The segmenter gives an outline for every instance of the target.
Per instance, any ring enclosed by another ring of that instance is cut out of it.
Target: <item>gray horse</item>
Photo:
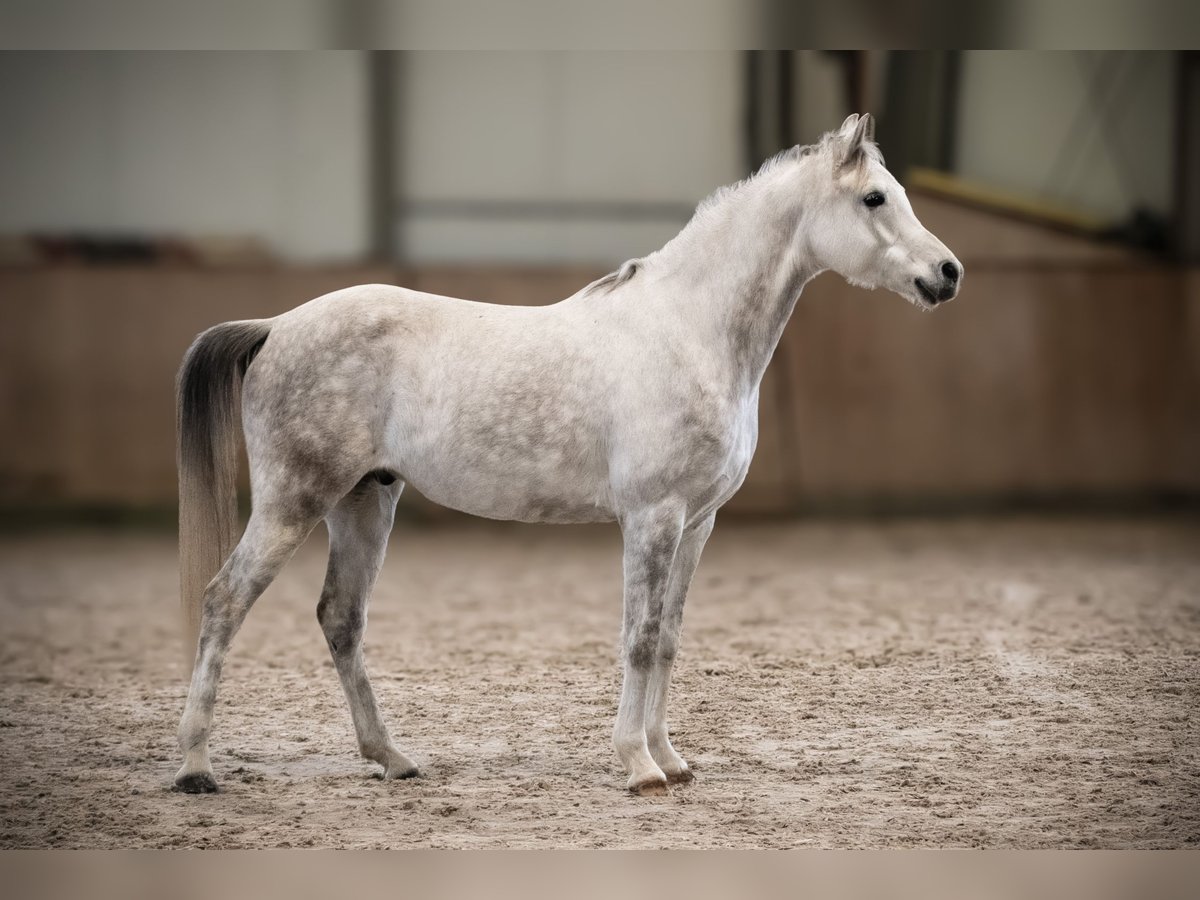
[[[715,192],[671,242],[549,307],[508,307],[440,297],[386,285],[361,285],[322,296],[274,319],[224,323],[202,333],[186,354],[178,380],[178,418],[182,599],[196,657],[178,738],[185,758],[174,784],[187,792],[216,791],[207,747],[223,657],[251,606],[321,519],[330,531],[330,558],[317,614],[348,701],[362,755],[381,764],[385,778],[411,778],[418,767],[394,745],[380,714],[362,659],[367,600],[382,563],[398,497],[407,482],[433,501],[479,516],[528,522],[620,522],[624,544],[623,682],[613,741],[635,794],[657,794],[693,775],[667,738],[666,704],[688,588],[717,511],[741,486],[756,446],[759,384],[804,284],[826,269],[859,286],[889,288],[926,311],[955,296],[964,270],[946,247],[920,224],[872,140],[870,117],[853,115],[814,145],[782,151],[748,180]],[[254,500],[252,515],[235,549],[238,395]]]

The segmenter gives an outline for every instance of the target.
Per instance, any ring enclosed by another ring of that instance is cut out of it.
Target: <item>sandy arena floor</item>
[[[324,536],[315,537],[256,606],[226,665],[212,747],[221,794],[185,797],[168,789],[178,762],[173,735],[185,688],[176,626],[174,547],[169,536],[94,533],[0,538],[0,847],[414,847],[752,847],[1171,847],[1200,846],[1200,521],[1180,519],[1001,521],[718,525],[692,590],[673,696],[673,741],[694,765],[698,781],[662,799],[628,796],[609,740],[618,687],[619,543],[614,529],[461,526],[399,527],[372,608],[367,660],[397,742],[424,767],[425,778],[382,783],[356,754],[350,720],[314,614],[324,563]]]

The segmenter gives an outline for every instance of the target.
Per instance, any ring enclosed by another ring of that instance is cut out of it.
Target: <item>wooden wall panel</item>
[[[1164,489],[1178,481],[1170,454],[1182,438],[1175,414],[1175,365],[1185,354],[1180,275],[1172,270],[1140,267],[1086,270],[987,270],[973,274],[958,301],[927,315],[888,294],[864,295],[828,275],[809,286],[785,335],[795,390],[800,479],[804,496],[827,498],[876,495],[881,497],[1117,493]]]
[[[389,280],[391,269],[368,268],[311,270],[257,269],[213,270],[119,267],[105,268],[0,269],[0,301],[5,315],[0,360],[0,388],[4,401],[0,447],[0,503],[18,505],[37,504],[155,505],[172,503],[175,491],[173,378],[185,349],[196,334],[208,326],[232,319],[272,316],[320,294],[355,282]]]
[[[1178,438],[1169,445],[1168,452],[1172,452],[1174,482],[1181,490],[1200,493],[1200,267],[1185,273],[1185,293],[1180,334],[1182,349],[1178,357],[1178,365],[1174,377],[1176,388],[1172,417],[1177,424]]]

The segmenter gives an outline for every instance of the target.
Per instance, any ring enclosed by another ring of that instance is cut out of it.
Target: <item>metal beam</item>
[[[1177,91],[1175,145],[1175,207],[1173,211],[1174,237],[1173,245],[1177,258],[1188,264],[1200,264],[1200,51],[1189,50],[1179,52]]]
[[[400,256],[395,216],[396,194],[397,146],[396,123],[397,116],[396,61],[397,51],[367,50],[368,130],[368,150],[369,156],[367,194],[369,225],[370,256],[376,261],[393,262]]]

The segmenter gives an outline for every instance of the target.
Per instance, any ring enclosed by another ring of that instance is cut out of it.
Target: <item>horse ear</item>
[[[840,165],[844,168],[859,165],[864,157],[863,145],[865,141],[874,141],[875,125],[873,117],[869,114],[858,115],[853,114],[845,120],[838,134],[843,138],[843,144]]]
[[[874,117],[868,113],[864,113],[860,118],[859,126],[863,133],[863,138],[867,141],[874,142],[875,138],[875,127],[876,125]]]

